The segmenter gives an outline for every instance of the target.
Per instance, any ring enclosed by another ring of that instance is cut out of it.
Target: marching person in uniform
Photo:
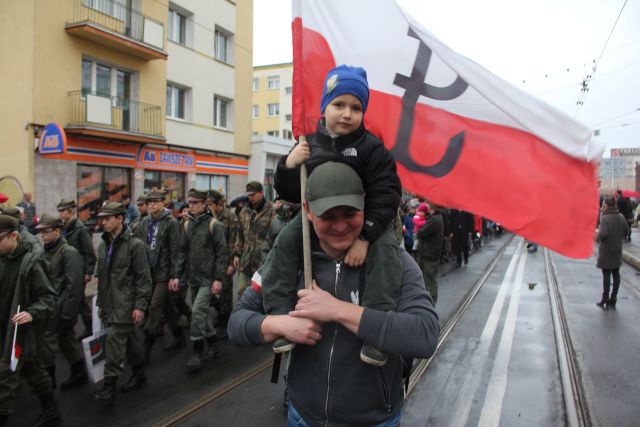
[[[20,385],[20,377],[26,379],[33,394],[37,395],[42,405],[42,412],[34,426],[59,425],[60,416],[53,394],[51,378],[40,362],[38,349],[43,345],[42,332],[44,324],[53,313],[56,297],[56,293],[47,276],[43,252],[34,252],[32,246],[21,238],[18,229],[19,222],[15,217],[0,214],[0,342],[2,356],[0,360],[0,426],[6,426],[14,409],[15,393]],[[21,350],[15,370],[11,369],[12,352],[14,339]],[[18,324],[17,338],[13,334]]]
[[[275,214],[272,203],[268,201],[264,198],[264,192],[262,184],[256,181],[251,181],[246,186],[246,194],[248,198],[248,202],[239,214],[240,231],[239,238],[239,245],[236,251],[234,259],[234,267],[239,270],[238,287],[238,295],[241,296],[245,289],[249,286],[251,278],[262,262],[262,249],[268,233],[271,222]]]
[[[140,215],[134,219],[129,226],[129,227],[134,234],[137,228],[139,227],[143,219],[148,216],[148,201],[146,195],[142,195],[137,198],[136,202],[136,206]]]
[[[22,240],[30,244],[33,250],[37,252],[42,252],[43,248],[41,242],[29,231],[27,227],[19,223],[18,227],[18,231]],[[3,206],[0,209],[0,213],[11,216],[19,220],[21,215],[20,209],[23,208]]]
[[[81,220],[77,216],[77,205],[75,200],[63,199],[57,204],[57,210],[64,225],[63,234],[68,244],[75,248],[79,252],[83,259],[84,272],[83,279],[84,283],[83,290],[83,297],[80,303],[80,314],[82,318],[85,329],[81,336],[82,338],[91,335],[92,327],[92,311],[90,306],[87,302],[84,289],[90,281],[95,269],[96,258],[94,249],[92,235]]]
[[[147,381],[144,370],[144,357],[142,348],[134,330],[134,325],[142,322],[151,297],[151,275],[145,245],[141,240],[135,237],[124,223],[126,208],[119,202],[107,202],[101,209],[98,216],[102,223],[104,230],[98,250],[97,274],[98,278],[98,298],[97,302],[101,319],[107,325],[106,359],[103,388],[94,395],[94,399],[100,401],[114,401],[118,377],[122,374],[125,357],[133,370],[133,374],[127,383],[122,386],[122,391],[126,392],[146,385]]]
[[[176,286],[180,278],[181,262],[181,235],[178,222],[164,206],[167,192],[152,190],[146,197],[145,203],[148,207],[149,214],[143,217],[134,234],[146,243],[147,251],[153,284],[152,296],[147,320],[145,324],[145,363],[148,363],[152,348],[158,337],[162,336],[165,321],[167,321],[175,339],[184,342],[183,330],[178,323],[177,313],[169,296],[169,288]]]
[[[62,233],[63,224],[59,217],[45,213],[35,228],[43,241],[46,257],[49,262],[49,277],[53,286],[57,293],[57,300],[52,317],[48,322],[44,334],[44,342],[42,359],[43,365],[51,376],[54,390],[56,388],[55,361],[58,346],[71,368],[71,375],[68,380],[61,384],[61,389],[65,390],[86,383],[88,379],[81,345],[75,337],[74,328],[77,320],[80,302],[84,295],[83,261],[78,251],[68,244]]]
[[[182,246],[183,255],[186,262],[188,284],[190,288],[192,305],[191,314],[190,338],[193,343],[193,354],[186,366],[187,372],[192,373],[202,368],[205,362],[217,355],[217,348],[215,344],[215,330],[209,308],[211,296],[221,294],[228,257],[227,246],[224,227],[207,208],[206,201],[206,193],[192,188],[188,193],[188,202],[190,209],[187,219],[183,225],[184,231]],[[171,290],[176,292],[179,285],[175,284]],[[205,353],[205,342],[209,345]]]
[[[225,205],[225,200],[224,195],[217,191],[213,190],[208,192],[207,204],[211,212],[216,216],[217,220],[225,226],[225,235],[227,242],[227,246],[229,257],[223,280],[218,307],[218,322],[219,328],[216,334],[221,338],[226,337],[226,331],[229,317],[233,307],[233,276],[235,272],[235,268],[233,264],[233,255],[238,247],[239,243],[238,239],[239,229],[238,217]]]

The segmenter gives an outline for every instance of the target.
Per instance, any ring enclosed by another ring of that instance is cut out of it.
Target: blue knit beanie
[[[350,94],[354,96],[361,102],[364,112],[367,108],[369,96],[369,91],[366,71],[360,67],[353,67],[345,65],[341,65],[329,71],[325,80],[323,87],[321,103],[321,113],[323,113],[327,105],[335,98],[344,94]]]

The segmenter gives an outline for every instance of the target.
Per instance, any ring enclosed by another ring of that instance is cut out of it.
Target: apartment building
[[[249,179],[263,181],[266,196],[271,199],[274,197],[273,186],[273,177],[278,159],[283,155],[288,153],[294,144],[292,129],[292,86],[293,64],[288,63],[268,65],[253,67],[253,103],[252,107],[253,129],[253,136],[251,142],[251,158],[249,164]]]
[[[10,196],[10,203],[15,204],[26,191],[33,192],[39,212],[52,211],[61,197],[78,199],[80,217],[91,225],[104,200],[119,200],[123,193],[131,193],[134,198],[155,186],[169,189],[169,201],[181,201],[189,187],[216,188],[226,192],[242,192],[247,178],[250,149],[252,50],[252,1],[213,0],[205,2],[183,0],[177,3],[155,0],[25,0],[5,3],[1,16],[0,38],[5,44],[0,52],[3,100],[0,110],[0,124],[5,133],[0,142],[2,157],[0,172],[0,191]]]

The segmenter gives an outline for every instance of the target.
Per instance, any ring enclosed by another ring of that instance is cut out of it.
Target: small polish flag
[[[261,293],[262,287],[262,279],[260,274],[257,270],[252,277],[251,281],[251,285],[252,289],[256,292]]]
[[[21,348],[17,341],[18,325],[16,322],[14,329],[14,331],[12,347],[10,363],[10,367],[11,371],[15,372],[17,368],[21,354]],[[19,304],[18,306],[16,314],[19,314],[21,312]]]

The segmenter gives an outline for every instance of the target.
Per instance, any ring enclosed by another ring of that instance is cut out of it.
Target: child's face
[[[363,118],[363,107],[359,100],[354,96],[350,94],[344,94],[335,98],[326,106],[324,114],[327,129],[330,133],[342,136],[350,134],[359,128]]]

